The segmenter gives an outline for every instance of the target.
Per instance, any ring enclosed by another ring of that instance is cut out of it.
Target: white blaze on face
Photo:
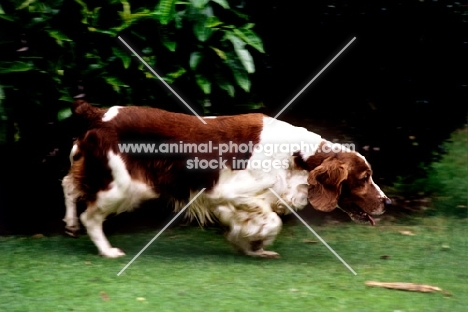
[[[383,198],[388,198],[385,194],[380,188],[373,180],[371,176],[370,182],[371,180],[372,185],[376,188],[379,194],[380,198],[385,199]],[[364,160],[367,165],[369,165],[369,164],[364,156],[356,152],[356,155],[360,157]]]
[[[123,106],[112,106],[114,107],[110,107],[106,113],[104,115],[102,119],[103,122],[107,122],[111,120],[118,115],[119,109],[123,108],[121,107]]]
[[[376,188],[379,193],[379,196],[382,198],[387,198],[387,196],[385,194],[380,188],[373,180],[371,177],[371,182],[374,187]]]

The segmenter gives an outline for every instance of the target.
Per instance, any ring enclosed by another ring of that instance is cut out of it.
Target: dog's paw
[[[78,225],[75,225],[71,226],[65,226],[65,233],[70,236],[76,238],[78,237],[80,227]]]
[[[279,254],[273,251],[267,251],[263,250],[261,254],[258,256],[265,258],[279,258],[280,256]]]
[[[119,258],[117,257],[125,256],[125,254],[121,249],[117,248],[111,248],[105,251],[106,252],[101,252],[100,255],[107,258]]]
[[[279,258],[280,256],[279,254],[273,251],[268,251],[261,249],[254,251],[250,251],[246,252],[247,255],[255,257],[268,258]]]

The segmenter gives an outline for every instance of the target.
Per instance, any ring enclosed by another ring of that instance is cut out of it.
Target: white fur
[[[73,164],[73,158],[76,154],[78,150],[78,148],[77,144],[74,144],[70,153],[69,158],[71,164]]]
[[[262,241],[262,247],[272,243],[282,226],[281,220],[277,214],[286,214],[290,212],[269,189],[270,187],[281,196],[289,206],[295,209],[303,209],[307,204],[307,171],[294,169],[291,152],[277,152],[270,155],[261,151],[254,151],[250,160],[271,160],[287,161],[288,167],[284,169],[272,169],[268,171],[260,169],[235,170],[225,169],[221,170],[218,182],[210,191],[203,194],[196,199],[188,209],[189,216],[202,224],[216,219],[230,228],[227,238],[232,244],[245,253],[252,256],[271,257],[277,256],[277,253],[260,249],[252,251],[250,247],[253,242]],[[313,154],[322,140],[321,137],[304,129],[276,120],[269,125],[269,118],[265,118],[263,130],[260,137],[259,145],[274,144],[293,144],[308,143],[311,147],[309,153]]]
[[[380,198],[383,199],[388,199],[388,198],[385,193],[381,190],[379,186],[373,181],[372,177],[371,176],[370,180],[374,188],[375,187],[379,193]],[[369,165],[369,164],[364,156],[358,153],[354,153],[358,156],[362,158],[365,162],[365,163]]]
[[[379,193],[380,198],[383,199],[388,199],[386,195],[380,188],[373,180],[371,176],[371,181],[372,185],[376,188]]]
[[[113,181],[110,185],[110,189],[98,192],[97,197],[97,207],[107,215],[113,213],[119,213],[130,210],[137,207],[142,201],[154,198],[158,198],[159,194],[154,193],[151,187],[141,182],[132,180],[123,160],[120,156],[115,154],[111,151],[109,151],[108,156],[109,161],[108,164],[111,170]]]
[[[307,148],[300,149],[304,160],[313,155],[317,152],[320,143],[324,142],[320,135],[313,133],[302,127],[297,127],[285,122],[269,117],[264,117],[263,128],[260,139],[260,144],[287,144],[293,148],[293,144],[306,147]],[[278,159],[291,156],[291,153],[278,153],[274,156]],[[254,155],[257,158],[262,156],[260,155]]]
[[[121,106],[114,106],[109,108],[102,118],[103,123],[104,122],[107,122],[111,120],[117,116],[119,112],[119,110],[123,107]]]

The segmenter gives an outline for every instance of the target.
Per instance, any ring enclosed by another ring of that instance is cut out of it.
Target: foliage
[[[431,198],[435,208],[428,213],[434,214],[464,217],[468,216],[467,204],[468,202],[468,182],[467,178],[468,174],[468,152],[467,148],[468,144],[468,128],[466,127],[453,132],[449,141],[444,144],[447,152],[439,161],[433,163],[425,169],[428,177],[411,180],[400,176],[392,191],[398,194],[406,195],[408,197],[417,195]]]
[[[0,61],[0,84],[6,93],[5,108],[11,121],[18,122],[22,137],[28,133],[29,117],[22,115],[26,110],[46,120],[62,119],[69,116],[68,104],[80,91],[82,86],[90,100],[103,105],[127,104],[131,102],[136,104],[155,106],[173,105],[171,93],[122,42],[125,41],[165,81],[170,84],[191,104],[208,112],[212,97],[223,94],[231,98],[251,92],[251,74],[255,73],[254,57],[264,52],[261,39],[257,36],[247,16],[232,8],[227,0],[194,0],[186,1],[164,0],[159,1],[77,0],[73,1],[53,0],[11,0],[0,4],[0,48],[3,52]]]

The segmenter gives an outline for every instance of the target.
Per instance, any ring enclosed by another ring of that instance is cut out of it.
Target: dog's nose
[[[390,198],[386,197],[385,196],[384,200],[383,200],[385,205],[391,205],[392,204],[392,200]]]

